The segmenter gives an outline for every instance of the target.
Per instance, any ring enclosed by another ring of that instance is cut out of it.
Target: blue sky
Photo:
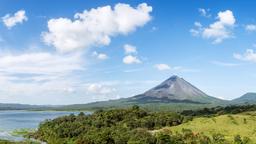
[[[252,1],[187,1],[183,0],[169,1],[88,1],[82,0],[72,1],[64,0],[60,1],[40,0],[15,0],[1,0],[0,5],[0,15],[1,19],[0,28],[0,103],[56,104],[65,104],[84,103],[132,96],[143,92],[159,83],[174,74],[179,75],[205,92],[209,95],[225,99],[232,99],[240,96],[248,92],[255,92],[256,78],[256,19],[254,6],[256,2]]]

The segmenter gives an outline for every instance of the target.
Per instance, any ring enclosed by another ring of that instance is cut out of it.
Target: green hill
[[[231,101],[231,103],[236,104],[255,104],[256,102],[256,93],[249,92],[251,93],[247,93],[238,98],[235,99]]]
[[[232,115],[232,114],[218,116],[216,117],[200,117],[186,123],[184,123],[180,125],[169,128],[166,128],[174,132],[180,132],[184,129],[189,129],[193,131],[195,133],[202,133],[208,136],[219,133],[225,136],[225,138],[232,141],[235,135],[239,135],[242,137],[249,137],[252,141],[256,142],[256,124],[255,126],[256,120],[256,113],[255,111],[253,112],[247,112],[245,113]]]
[[[28,110],[39,109],[37,110],[41,109],[54,108],[54,106],[38,105],[33,105],[23,104],[7,103],[0,103],[0,110]]]

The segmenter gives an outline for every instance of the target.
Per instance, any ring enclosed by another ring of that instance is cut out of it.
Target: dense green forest
[[[154,138],[148,130],[159,129],[166,126],[173,126],[178,125],[186,121],[186,118],[180,114],[167,112],[158,112],[150,113],[142,109],[137,106],[133,106],[132,108],[126,109],[119,109],[104,111],[97,111],[91,115],[85,115],[81,113],[77,116],[73,115],[61,117],[50,121],[46,121],[40,125],[38,131],[30,136],[32,137],[50,143],[58,143],[62,142],[67,143],[72,143],[72,142],[80,144],[85,143],[128,143],[132,143],[136,142],[138,138],[144,137],[145,139],[140,141],[146,141],[143,143],[147,143],[154,140]]]

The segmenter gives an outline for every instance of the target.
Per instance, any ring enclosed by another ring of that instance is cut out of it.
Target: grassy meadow
[[[201,117],[195,118],[191,121],[184,123],[180,125],[167,128],[173,132],[180,132],[184,129],[189,129],[193,131],[195,133],[202,133],[205,135],[209,136],[218,133],[224,135],[227,140],[233,140],[235,135],[239,135],[242,137],[247,137],[251,139],[252,141],[256,142],[256,111],[252,112],[248,112],[239,114],[230,114],[222,115],[214,117]]]

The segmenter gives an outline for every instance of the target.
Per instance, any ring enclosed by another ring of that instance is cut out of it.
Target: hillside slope
[[[204,117],[196,118],[193,120],[187,123],[181,124],[181,125],[168,128],[169,129],[174,132],[181,132],[183,128],[184,129],[189,129],[197,133],[204,133],[204,134],[209,136],[214,134],[219,133],[224,135],[226,139],[232,140],[233,139],[235,135],[239,135],[242,137],[249,137],[252,141],[256,142],[256,124],[255,126],[256,120],[256,112],[248,112],[246,113],[239,114],[233,115],[223,115],[215,117],[209,117],[211,118]]]
[[[247,93],[243,95],[242,96],[231,101],[232,104],[256,104],[256,93]]]

